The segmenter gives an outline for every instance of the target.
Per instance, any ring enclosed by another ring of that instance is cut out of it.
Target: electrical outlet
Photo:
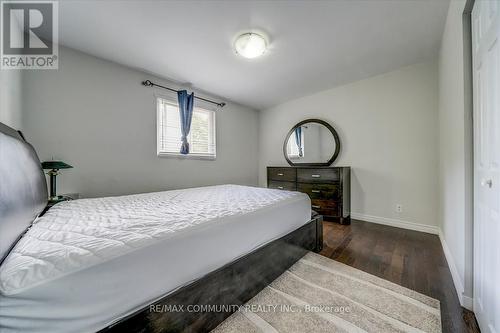
[[[402,213],[403,209],[403,206],[401,204],[397,204],[396,207],[396,212],[401,213]]]

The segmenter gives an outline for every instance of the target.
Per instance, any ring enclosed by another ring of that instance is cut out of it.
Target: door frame
[[[471,18],[475,0],[467,0],[464,9],[462,16],[463,28],[463,50],[464,72],[464,135],[465,163],[464,168],[465,174],[464,193],[465,197],[464,208],[464,229],[464,242],[464,257],[465,261],[464,266],[464,289],[462,297],[464,307],[472,311],[473,309],[474,250],[474,149],[473,92],[472,29],[472,23]]]

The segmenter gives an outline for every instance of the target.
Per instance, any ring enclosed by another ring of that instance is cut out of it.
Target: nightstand
[[[74,200],[79,198],[79,194],[77,193],[73,193],[69,194],[65,194],[58,196],[58,199],[56,200],[49,200],[47,204],[40,216],[43,216],[48,209],[60,202],[65,201]]]

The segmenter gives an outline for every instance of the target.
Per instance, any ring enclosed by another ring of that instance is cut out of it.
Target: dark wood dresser
[[[267,176],[268,188],[285,190],[298,191],[308,194],[311,199],[312,209],[323,216],[324,219],[330,221],[336,221],[342,224],[350,224],[350,167],[267,167]]]

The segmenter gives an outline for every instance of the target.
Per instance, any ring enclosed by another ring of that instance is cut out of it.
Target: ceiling
[[[412,64],[425,61],[437,55],[449,4],[447,0],[398,0],[384,1],[380,0],[338,1],[60,1],[59,27],[60,43],[75,49],[180,82],[256,109],[264,109],[282,102]],[[269,50],[263,57],[251,60],[236,56],[231,44],[238,34],[252,29],[266,33],[269,40]]]

